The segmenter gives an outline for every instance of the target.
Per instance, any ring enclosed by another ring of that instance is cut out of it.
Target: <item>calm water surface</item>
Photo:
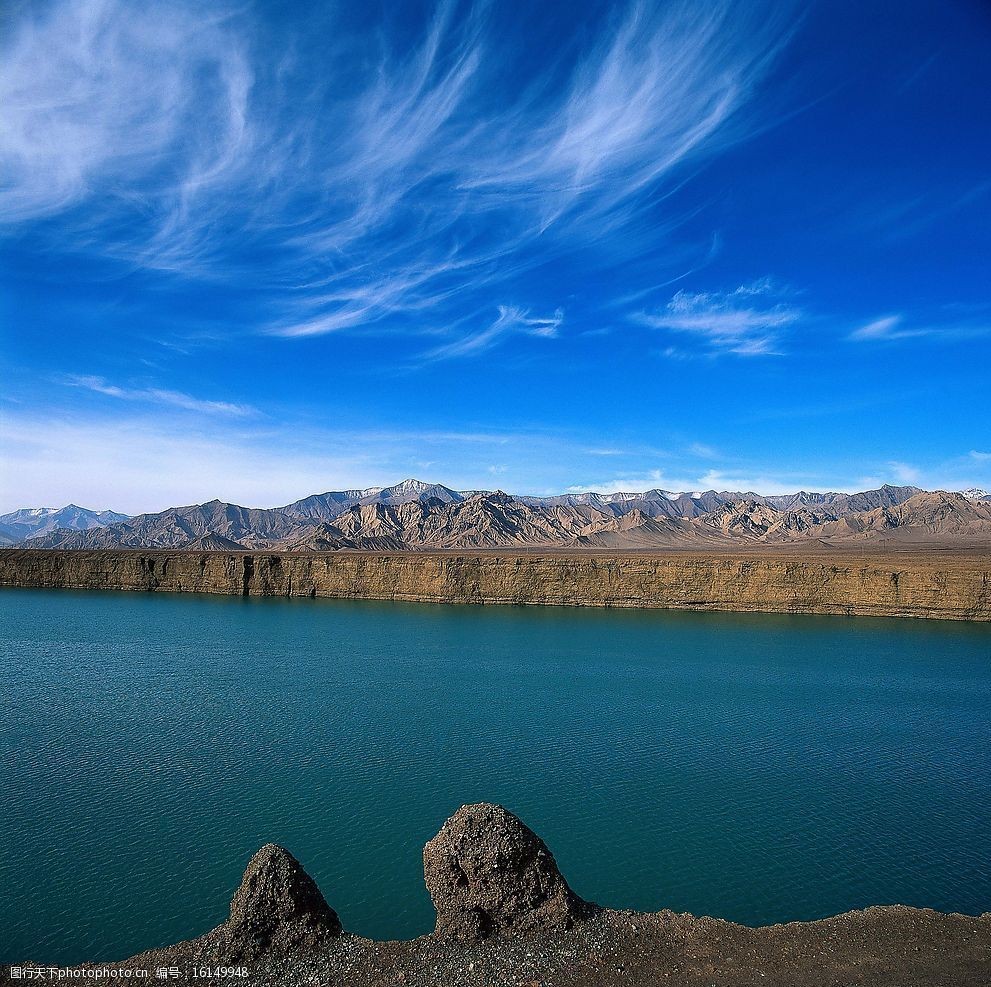
[[[497,800],[516,812],[547,841],[576,891],[605,905],[708,913],[753,924],[818,917],[873,903],[901,902],[976,914],[991,907],[991,627],[950,622],[540,608],[493,608],[136,594],[3,591],[0,595],[0,792],[0,961],[111,959],[201,933],[221,921],[249,854],[269,840],[283,844],[301,859],[349,930],[377,938],[411,937],[431,929],[433,912],[422,882],[420,849],[462,802]]]

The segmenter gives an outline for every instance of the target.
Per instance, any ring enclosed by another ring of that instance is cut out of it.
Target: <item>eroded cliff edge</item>
[[[367,553],[196,552],[127,550],[79,551],[0,549],[0,587],[53,588],[210,593],[232,595],[371,599],[442,603],[598,606],[920,617],[991,621],[991,555],[821,556],[710,554]]]
[[[166,979],[269,987],[273,985],[346,985],[350,987],[497,987],[510,984],[543,987],[686,985],[822,987],[840,985],[986,985],[991,953],[991,914],[968,916],[900,906],[875,907],[818,921],[754,929],[711,918],[669,912],[645,913],[607,909],[581,898],[568,884],[543,840],[503,806],[481,803],[460,808],[423,849],[424,879],[436,911],[435,931],[412,941],[376,942],[345,932],[337,914],[299,862],[284,848],[270,844],[255,853],[233,898],[228,920],[202,937],[109,964],[88,964],[66,972],[62,979],[75,982],[100,969],[126,971],[129,979]]]

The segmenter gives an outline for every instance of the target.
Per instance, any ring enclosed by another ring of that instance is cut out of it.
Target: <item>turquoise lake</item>
[[[0,961],[110,960],[201,933],[222,921],[247,859],[264,842],[280,842],[299,858],[350,931],[376,938],[408,938],[431,930],[434,915],[422,881],[421,847],[461,803],[485,800],[506,804],[545,839],[576,892],[607,906],[703,912],[751,924],[815,918],[871,904],[898,902],[975,914],[991,907],[991,626],[939,621],[555,608],[468,607],[144,594],[4,591],[0,595],[0,656],[3,808],[0,827]]]

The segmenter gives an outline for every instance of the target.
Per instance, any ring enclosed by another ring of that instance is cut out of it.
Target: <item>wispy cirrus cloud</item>
[[[515,148],[500,138],[496,156],[479,156],[464,186],[493,190],[536,208],[542,230],[567,217],[615,222],[624,218],[621,207],[711,141],[730,142],[741,134],[724,129],[748,101],[757,83],[788,36],[780,20],[765,33],[752,21],[735,23],[741,35],[734,37],[732,11],[726,4],[706,5],[672,4],[658,17],[645,4],[636,4],[578,64],[562,94],[535,111],[529,106],[512,111],[504,123],[524,123],[525,142]]]
[[[168,255],[195,251],[191,230],[193,201],[204,205],[245,180],[258,137],[250,106],[253,72],[245,44],[220,12],[206,15],[182,4],[131,5],[114,0],[71,0],[27,11],[11,28],[0,62],[0,101],[3,105],[0,148],[0,214],[6,226],[58,215],[71,219],[80,207],[87,206],[86,226],[78,226],[74,248],[115,251],[124,247],[118,225],[125,216],[139,221],[128,251],[152,264]],[[199,213],[195,225],[212,221],[213,213]]]
[[[904,319],[902,315],[890,315],[873,320],[850,333],[847,339],[860,342],[871,341],[893,341],[919,337],[932,334],[934,330],[923,328],[909,328],[905,326]]]
[[[738,286],[733,291],[691,293],[684,290],[677,292],[662,310],[654,311],[641,311],[631,316],[634,320],[649,327],[696,336],[710,353],[726,353],[742,356],[780,355],[784,332],[802,318],[803,310],[775,299],[782,293],[768,278]]]
[[[115,385],[98,376],[84,375],[64,375],[56,379],[62,384],[83,389],[99,394],[123,400],[161,405],[204,414],[237,417],[245,417],[257,414],[256,410],[249,405],[201,399],[185,393],[173,390],[153,387],[143,388],[131,388]]]
[[[850,332],[846,339],[857,343],[876,342],[895,342],[926,337],[946,341],[991,335],[991,323],[980,307],[975,317],[963,317],[943,311],[930,320],[912,324],[904,314],[894,314],[880,317]]]
[[[422,358],[426,360],[437,360],[476,355],[492,347],[507,335],[515,333],[545,339],[554,339],[565,317],[560,309],[548,317],[533,317],[528,310],[513,306],[499,305],[497,318],[483,329],[465,334],[455,341],[427,351]]]
[[[439,2],[414,38],[380,25],[331,48],[297,36],[261,45],[246,9],[173,0],[142,6],[118,0],[70,0],[29,11],[12,22],[0,69],[3,134],[4,213],[9,224],[48,220],[52,249],[76,251],[179,274],[249,284],[261,299],[255,327],[291,339],[379,327],[391,332],[419,332],[424,322],[444,327],[450,345],[433,349],[430,359],[465,355],[511,335],[472,329],[466,296],[504,291],[508,280],[556,256],[598,253],[615,258],[634,248],[631,237],[617,236],[653,209],[652,232],[664,227],[656,205],[687,165],[747,136],[754,127],[754,95],[792,31],[789,8],[729,3],[632,4],[603,18],[565,67],[536,59],[525,73],[511,72],[497,55],[500,40],[493,7]],[[333,11],[306,20],[314,36],[336,37]],[[738,342],[739,351],[761,346],[750,336]]]

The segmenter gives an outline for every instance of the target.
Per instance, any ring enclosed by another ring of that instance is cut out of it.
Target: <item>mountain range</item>
[[[393,486],[333,491],[310,496],[276,509],[246,508],[218,500],[131,517],[110,511],[92,512],[72,505],[62,509],[27,509],[0,516],[2,544],[65,549],[155,548],[218,551],[257,549],[300,551],[372,550],[379,551],[475,549],[482,548],[623,549],[732,548],[755,544],[858,544],[991,546],[991,493],[976,488],[959,493],[889,485],[855,494],[806,492],[768,496],[733,491],[581,493],[547,497],[512,496],[501,491],[458,491],[443,485],[409,479]]]
[[[0,545],[11,544],[45,536],[58,530],[83,531],[129,520],[129,516],[108,510],[98,512],[72,505],[61,508],[31,508],[19,510],[0,516]]]

